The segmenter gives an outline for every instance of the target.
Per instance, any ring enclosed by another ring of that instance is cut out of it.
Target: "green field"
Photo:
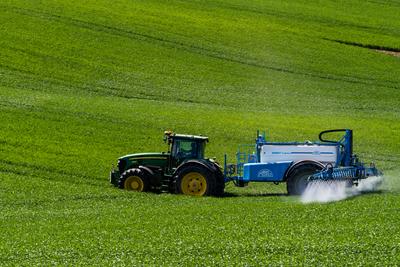
[[[65,265],[73,266],[150,265],[197,265],[201,266],[290,265],[398,265],[400,259],[400,58],[367,47],[400,52],[400,5],[398,1],[253,1],[236,0],[190,1],[71,0],[35,1],[2,0],[0,6],[0,266]],[[177,195],[126,192],[109,186],[108,172],[118,157],[127,153],[166,150],[161,136],[166,129],[188,134],[202,134],[210,137],[206,155],[222,161],[225,153],[232,159],[239,143],[253,143],[257,129],[265,130],[272,141],[292,141],[315,140],[320,130],[349,127],[354,130],[355,152],[366,162],[374,161],[387,175],[388,180],[382,190],[329,204],[302,204],[297,197],[287,197],[285,185],[252,184],[246,188],[237,188],[228,183],[224,198],[200,198]]]

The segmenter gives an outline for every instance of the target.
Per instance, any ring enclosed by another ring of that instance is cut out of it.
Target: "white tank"
[[[275,162],[282,161],[293,161],[295,162],[303,160],[313,160],[321,162],[325,164],[330,163],[334,165],[337,163],[338,148],[336,145],[304,144],[284,144],[280,145],[274,144],[266,144],[262,146],[260,153],[260,159],[261,163]]]

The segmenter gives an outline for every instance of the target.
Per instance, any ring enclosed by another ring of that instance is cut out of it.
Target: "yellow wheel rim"
[[[207,187],[207,182],[205,177],[201,174],[197,172],[190,172],[183,176],[181,183],[181,189],[183,194],[197,196],[201,196],[205,194]]]
[[[140,177],[136,176],[130,176],[125,180],[124,185],[124,187],[126,190],[142,192],[144,188],[144,183],[142,179]]]

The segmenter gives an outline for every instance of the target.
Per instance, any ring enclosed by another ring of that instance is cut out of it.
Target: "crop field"
[[[366,265],[391,266],[400,264],[400,5],[398,1],[298,1],[224,0],[202,1],[62,0],[44,1],[1,0],[0,8],[0,266],[46,266],[50,265],[89,266],[181,265],[186,266],[239,266]],[[267,138],[273,141],[293,141],[316,140],[320,130],[349,127],[354,130],[355,152],[366,162],[374,161],[386,176],[383,186],[376,192],[355,196],[338,202],[303,204],[298,197],[287,197],[285,185],[253,184],[241,189],[227,183],[225,197],[191,197],[169,194],[137,193],[116,189],[109,184],[108,175],[117,158],[128,153],[165,151],[167,147],[162,141],[163,131],[169,129],[179,133],[207,135],[210,139],[206,154],[222,162],[225,153],[233,161],[238,144],[253,144],[258,129],[267,131]]]

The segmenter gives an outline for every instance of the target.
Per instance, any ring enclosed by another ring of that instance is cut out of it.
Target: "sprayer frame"
[[[353,131],[349,129],[333,129],[323,131],[319,133],[319,141],[315,142],[270,142],[266,140],[265,132],[261,135],[257,130],[257,137],[255,141],[255,145],[239,145],[236,155],[236,164],[227,164],[227,155],[224,156],[224,172],[225,182],[233,181],[236,186],[244,186],[251,182],[271,182],[278,184],[281,182],[285,182],[289,179],[291,174],[295,173],[294,169],[307,165],[315,166],[315,173],[307,179],[310,181],[317,180],[345,180],[350,181],[354,184],[357,184],[358,180],[372,176],[383,175],[372,163],[369,167],[365,167],[353,153]],[[262,163],[260,153],[263,145],[291,145],[295,146],[300,145],[311,145],[336,146],[337,158],[335,165],[327,164],[317,160],[291,161],[272,162]],[[344,132],[344,134],[338,141],[328,140],[323,137],[326,134],[335,132]]]

